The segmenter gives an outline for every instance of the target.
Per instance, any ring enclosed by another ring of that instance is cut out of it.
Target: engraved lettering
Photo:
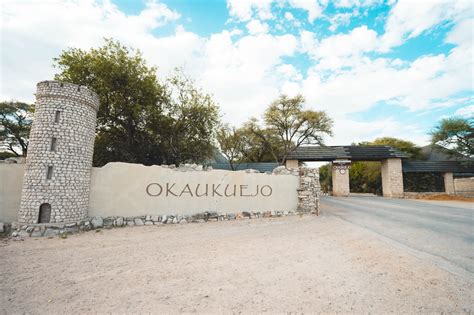
[[[205,193],[201,194],[198,193],[198,190],[200,186],[200,184],[198,184],[195,191],[195,194],[197,197],[208,196],[208,184],[205,185]]]
[[[249,194],[244,194],[243,191],[247,189],[248,189],[248,185],[240,185],[240,196],[245,197],[250,197],[253,195]]]
[[[259,185],[256,186],[256,191],[254,195],[250,195],[253,197],[256,197],[259,193]]]
[[[231,185],[233,186],[233,190],[232,194],[228,194],[228,192],[227,192],[230,185],[227,185],[225,189],[224,193],[226,197],[235,196],[236,196],[236,185]]]
[[[260,194],[265,197],[268,197],[272,195],[272,190],[271,186],[267,185],[266,185],[262,186],[262,187],[260,191]],[[264,192],[264,188],[266,188],[267,192],[265,194]]]
[[[187,183],[181,192],[179,196],[181,197],[184,193],[186,193],[190,194],[191,197],[193,197],[193,195],[190,187],[189,184],[188,185]]]
[[[217,190],[221,185],[222,184],[218,184],[216,187],[215,184],[212,185],[213,189],[213,193],[212,196],[213,196],[217,195],[222,197],[222,195],[221,194],[217,192]]]
[[[177,197],[179,196],[171,191],[171,190],[175,185],[175,183],[174,183],[170,186],[168,182],[166,185],[166,196],[170,196],[168,195],[171,194]]]
[[[157,196],[161,195],[163,189],[161,185],[157,183],[150,183],[146,188],[146,193],[150,196],[156,197]],[[156,188],[151,188],[154,187]]]

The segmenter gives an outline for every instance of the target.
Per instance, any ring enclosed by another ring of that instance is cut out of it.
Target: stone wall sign
[[[273,188],[269,185],[246,185],[242,184],[238,185],[234,184],[191,184],[180,185],[176,183],[151,183],[146,186],[146,192],[148,196],[155,197],[180,197],[184,196],[191,197],[257,197],[259,196],[268,197],[272,196]]]

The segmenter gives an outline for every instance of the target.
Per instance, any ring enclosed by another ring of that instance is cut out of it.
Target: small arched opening
[[[42,204],[41,205],[39,211],[38,223],[48,223],[50,222],[51,210],[51,205],[48,203],[44,203]]]

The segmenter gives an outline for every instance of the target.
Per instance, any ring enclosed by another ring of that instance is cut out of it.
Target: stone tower
[[[51,223],[79,221],[87,217],[88,213],[89,194],[96,121],[96,115],[99,108],[99,97],[95,92],[83,86],[55,81],[44,81],[37,84],[35,116],[31,130],[18,221],[22,223]]]

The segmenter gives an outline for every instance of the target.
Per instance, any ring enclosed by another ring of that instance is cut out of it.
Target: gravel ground
[[[247,220],[168,226],[129,227],[79,234],[63,239],[28,239],[24,241],[4,241],[0,247],[0,313],[136,313],[166,313],[189,312],[207,313],[252,312],[390,313],[440,312],[455,313],[468,313],[473,311],[474,284],[440,268],[428,261],[417,258],[377,237],[375,233],[331,215],[324,214],[319,217],[311,216]]]

